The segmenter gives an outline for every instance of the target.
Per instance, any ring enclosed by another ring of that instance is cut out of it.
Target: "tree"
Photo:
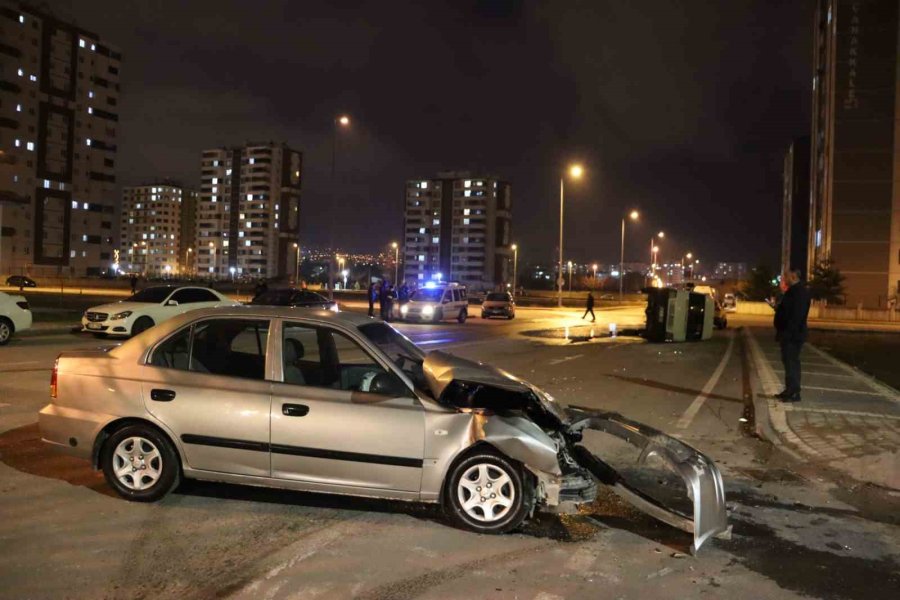
[[[759,301],[763,301],[775,295],[777,291],[777,287],[775,283],[775,274],[769,266],[761,263],[752,269],[746,282],[744,283],[743,292],[750,300]]]
[[[822,300],[830,303],[839,304],[843,304],[845,288],[843,284],[845,277],[830,259],[826,258],[816,263],[813,268],[809,278],[809,284],[810,296],[815,300]]]

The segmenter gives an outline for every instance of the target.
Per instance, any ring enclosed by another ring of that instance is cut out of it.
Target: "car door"
[[[358,339],[328,326],[286,320],[281,323],[279,360],[273,385],[271,427],[272,477],[318,484],[317,489],[352,492],[352,488],[373,488],[417,493],[420,489],[424,448],[424,411],[411,392],[394,373],[379,361]],[[401,385],[392,394],[377,394],[369,391],[378,376]]]
[[[150,413],[168,427],[180,441],[188,467],[201,470],[244,475],[269,477],[270,473],[269,446],[270,382],[267,378],[269,347],[269,320],[228,317],[201,320],[176,332],[154,348],[144,369],[142,387],[145,404]]]

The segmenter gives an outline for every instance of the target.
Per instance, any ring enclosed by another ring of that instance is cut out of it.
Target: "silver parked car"
[[[682,442],[615,414],[560,406],[545,392],[503,371],[437,351],[426,353],[386,323],[359,315],[278,307],[244,306],[201,309],[171,318],[115,348],[61,353],[52,373],[50,403],[40,411],[39,422],[43,441],[92,462],[118,494],[133,501],[157,501],[175,488],[182,477],[330,493],[441,503],[453,522],[477,532],[496,533],[514,530],[537,509],[565,513],[594,500],[601,482],[655,517],[694,533],[694,548],[727,529],[723,482],[713,461]],[[622,475],[580,443],[587,428],[607,432],[641,448],[641,461],[657,456],[685,480],[694,512],[674,510],[628,483]]]

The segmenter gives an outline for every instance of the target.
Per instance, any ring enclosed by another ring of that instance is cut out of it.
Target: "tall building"
[[[293,244],[299,242],[300,203],[302,154],[286,145],[270,143],[249,143],[245,146],[207,150],[202,153],[201,170],[201,187],[198,202],[195,251],[198,273],[214,277],[284,277],[294,273],[296,256]]]
[[[811,205],[808,268],[818,261],[830,258],[845,277],[846,299],[849,305],[885,306],[889,298],[897,293],[900,282],[900,118],[900,95],[898,89],[898,0],[818,0],[815,15],[812,136],[811,147]]]
[[[193,275],[193,249],[195,232],[196,192],[171,181],[123,188],[122,195],[121,236],[119,256],[119,271],[138,272],[151,276]]]
[[[0,273],[24,273],[40,276],[67,275],[97,275],[108,271],[112,264],[116,232],[113,223],[116,219],[115,170],[121,54],[96,34],[20,3],[0,0]]]
[[[712,276],[714,279],[727,280],[741,280],[745,279],[748,273],[747,263],[738,262],[718,262],[713,270]]]
[[[439,278],[464,283],[474,289],[493,289],[512,281],[511,220],[511,184],[495,177],[474,175],[463,172],[445,172],[432,179],[407,180],[405,197],[404,252],[404,278],[407,282],[422,284]]]
[[[781,272],[794,268],[806,270],[808,264],[810,195],[809,179],[810,173],[810,138],[806,136],[794,140],[785,155],[783,177],[783,198]]]

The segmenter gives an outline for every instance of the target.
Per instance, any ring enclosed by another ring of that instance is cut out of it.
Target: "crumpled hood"
[[[423,369],[426,381],[434,397],[438,400],[451,383],[455,381],[495,388],[519,394],[528,402],[534,402],[551,414],[561,423],[567,421],[567,416],[561,407],[550,395],[531,384],[503,370],[481,363],[462,358],[440,351],[432,351],[427,354],[423,363]]]
[[[526,392],[531,390],[532,386],[506,372],[486,364],[465,359],[440,351],[432,351],[426,355],[423,365],[424,374],[429,387],[435,398],[439,398],[448,385],[454,380],[458,380],[497,387],[511,391]]]
[[[146,303],[134,302],[121,301],[102,305],[89,308],[86,312],[96,312],[114,314],[126,311],[134,311],[142,309],[154,303]]]

